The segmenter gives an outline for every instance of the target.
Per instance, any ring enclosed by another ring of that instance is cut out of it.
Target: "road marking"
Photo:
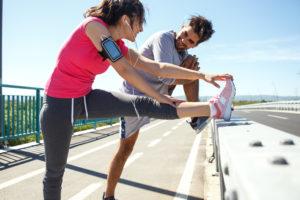
[[[68,200],[82,200],[84,199],[96,190],[102,186],[102,183],[100,182],[98,183],[94,183],[90,185],[84,189],[82,190],[77,194]]]
[[[242,111],[246,113],[252,113],[249,111]]]
[[[42,173],[45,171],[45,168],[41,168],[41,169],[36,170],[32,172],[28,173],[24,175],[10,180],[6,182],[0,184],[0,190],[9,186],[17,183],[32,177]]]
[[[148,147],[152,147],[159,143],[161,140],[162,139],[157,139],[148,144]]]
[[[174,200],[178,200],[187,199],[189,192],[190,186],[195,165],[198,151],[202,135],[203,134],[198,134],[195,139],[187,162],[185,168],[183,175],[182,175],[180,183],[177,189],[176,196],[175,194]]]
[[[179,127],[177,126],[175,126],[171,129],[174,130],[175,130]]]
[[[72,157],[67,160],[67,164],[68,163],[72,161],[76,160],[87,155],[95,152],[104,148],[112,145],[119,142],[119,139],[115,140],[114,140],[98,147],[91,149],[82,153]]]
[[[141,131],[147,131],[147,130],[159,125],[163,123],[167,122],[167,120],[163,120],[165,121],[161,121],[155,124],[148,126],[144,128],[143,127]]]
[[[172,131],[168,131],[163,134],[164,137],[168,136],[171,132]]]
[[[288,118],[274,115],[267,115],[267,116],[275,118],[287,120]]]
[[[137,153],[133,154],[135,155],[130,156],[126,163],[124,167],[125,169],[127,167],[140,157],[144,154],[141,152]]]
[[[39,169],[34,171],[10,180],[2,183],[0,183],[0,190],[15,184],[30,178],[34,176],[38,175],[44,172],[45,172],[45,168],[41,168]],[[115,140],[114,140],[96,148],[92,149],[88,151],[72,157],[68,159],[68,161],[66,162],[70,162],[80,158],[94,152],[102,149],[118,142],[119,142],[119,139]],[[165,121],[161,121],[153,125],[147,127],[142,130],[145,131],[161,124],[167,122],[167,120],[163,120]]]

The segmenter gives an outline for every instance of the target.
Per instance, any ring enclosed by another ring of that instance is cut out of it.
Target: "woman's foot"
[[[218,119],[223,119],[226,121],[230,121],[232,110],[231,108],[233,99],[234,99],[236,91],[236,89],[232,80],[231,79],[227,79],[226,82],[226,84],[224,88],[220,94],[215,97],[212,98],[208,101],[210,102],[211,114],[212,117]]]

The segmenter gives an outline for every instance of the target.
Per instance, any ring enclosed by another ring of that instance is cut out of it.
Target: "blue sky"
[[[142,33],[138,35],[137,41],[139,48],[144,41],[154,33],[163,30],[170,30],[179,31],[180,27],[187,22],[189,17],[194,14],[200,14],[211,20],[216,31],[210,40],[191,50],[190,53],[198,56],[200,63],[201,71],[209,73],[229,73],[234,76],[237,89],[237,95],[295,95],[300,96],[300,0],[253,0],[249,1],[243,0],[229,0],[225,1],[217,0],[210,1],[194,0],[142,0],[148,11],[146,17],[147,22]],[[8,84],[43,87],[53,70],[57,54],[63,42],[83,18],[82,13],[87,9],[102,2],[94,0],[53,0],[49,1],[39,0],[3,0],[3,83]],[[111,90],[118,90],[122,80],[111,67],[107,72],[97,77],[93,87]],[[202,81],[200,85],[200,96],[213,95],[219,92],[216,88]],[[179,86],[173,95],[183,95],[183,89]],[[128,46],[136,48],[131,42],[125,41]]]

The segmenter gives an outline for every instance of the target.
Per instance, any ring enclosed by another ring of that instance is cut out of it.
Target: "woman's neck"
[[[113,39],[116,41],[123,38],[122,35],[123,31],[121,30],[121,26],[120,28],[117,24],[116,26],[108,26],[108,29]]]

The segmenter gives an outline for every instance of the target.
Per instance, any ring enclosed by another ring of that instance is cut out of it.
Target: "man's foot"
[[[192,122],[188,122],[192,128],[198,132],[198,133],[202,131],[204,129],[211,119],[211,117],[195,117],[190,121]]]
[[[115,196],[109,197],[105,197],[105,191],[103,194],[103,200],[117,200],[113,197]]]
[[[226,84],[224,88],[220,94],[215,97],[210,99],[209,102],[210,102],[211,114],[212,112],[211,116],[214,118],[220,119],[224,119],[225,121],[229,121],[231,117],[232,110],[231,105],[232,107],[232,102],[234,98],[236,90],[234,84],[232,80],[228,79],[226,80]]]

